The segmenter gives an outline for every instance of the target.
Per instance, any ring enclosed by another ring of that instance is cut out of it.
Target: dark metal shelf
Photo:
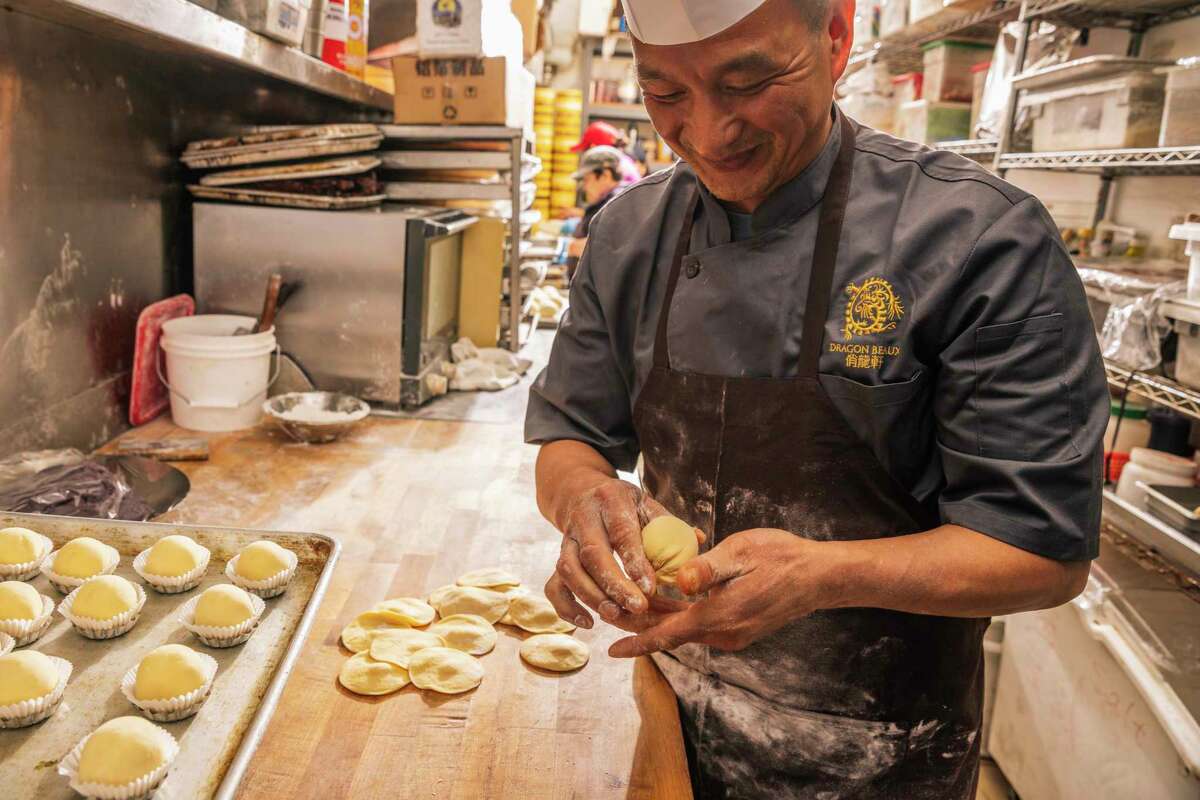
[[[1200,3],[1195,0],[1143,0],[1139,3],[1126,0],[1035,0],[1028,5],[1027,17],[1034,19],[1041,19],[1080,28],[1109,27],[1124,27],[1142,30],[1200,14]]]

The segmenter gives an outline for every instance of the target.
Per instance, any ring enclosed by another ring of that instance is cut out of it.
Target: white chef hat
[[[622,0],[626,18],[631,34],[640,41],[653,45],[676,45],[701,41],[715,35],[739,22],[759,8],[767,0]]]

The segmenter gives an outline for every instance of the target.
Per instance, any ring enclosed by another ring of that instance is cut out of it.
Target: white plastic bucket
[[[272,328],[262,333],[239,336],[232,335],[239,328],[253,328],[256,318],[230,315],[200,315],[171,320],[164,324],[161,345],[166,355],[166,376],[159,371],[160,378],[169,391],[172,415],[176,424],[190,430],[213,432],[238,430],[252,427],[258,423],[268,389],[278,375],[278,364],[275,374],[271,375],[271,356],[279,350]]]

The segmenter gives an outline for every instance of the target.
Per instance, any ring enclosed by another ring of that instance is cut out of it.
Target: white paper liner
[[[253,613],[249,619],[237,625],[223,627],[198,625],[194,623],[194,612],[201,595],[191,598],[180,608],[179,618],[184,627],[199,638],[202,643],[211,647],[221,648],[237,646],[248,640],[252,634],[265,610],[265,600],[251,593],[250,597]]]
[[[37,576],[43,563],[53,549],[53,542],[49,538],[35,532],[41,544],[41,556],[31,561],[18,564],[0,564],[0,581],[8,581],[12,580],[21,581],[29,580]]]
[[[138,598],[135,607],[112,618],[105,620],[100,620],[78,616],[72,613],[72,606],[78,590],[73,590],[59,605],[58,612],[70,622],[77,632],[88,638],[100,640],[109,639],[122,635],[132,629],[136,623],[147,598],[145,591],[139,584],[133,583]]]
[[[200,563],[192,570],[179,576],[161,576],[145,571],[145,563],[148,557],[150,548],[142,551],[136,556],[132,564],[134,571],[156,591],[163,594],[176,594],[188,591],[196,587],[203,581],[210,560],[211,552],[206,548],[200,546],[203,551]]]
[[[173,736],[165,730],[156,726],[156,730],[163,739],[166,751],[166,758],[163,764],[151,772],[128,784],[117,786],[106,784],[84,783],[77,780],[79,762],[85,745],[91,734],[83,738],[59,763],[57,769],[59,774],[69,779],[70,788],[85,797],[103,800],[144,800],[150,797],[166,776],[179,752],[179,745]]]
[[[266,599],[275,597],[283,593],[298,568],[298,555],[292,551],[287,550],[291,563],[289,567],[273,576],[264,580],[255,581],[244,578],[236,573],[236,567],[240,554],[235,556],[227,563],[225,571],[226,577],[236,585],[250,593]]]
[[[45,575],[55,589],[64,594],[68,594],[81,585],[87,579],[61,575],[54,572],[51,566],[54,560],[52,556],[57,556],[57,550],[45,556],[39,570]],[[102,543],[108,557],[108,562],[99,574],[88,577],[94,577],[113,573],[120,561],[120,555],[118,551],[110,546]]]
[[[15,619],[0,619],[0,633],[7,634],[15,639],[15,647],[25,646],[37,640],[49,627],[56,604],[53,599],[44,595],[40,595],[43,606],[41,614],[33,620]]]
[[[15,639],[6,633],[0,632],[0,657],[12,651],[15,646]]]
[[[159,722],[170,722],[184,719],[195,714],[207,699],[214,682],[218,666],[217,661],[205,653],[198,653],[206,664],[207,674],[204,684],[191,692],[164,700],[142,700],[135,697],[134,690],[139,665],[136,665],[126,672],[121,681],[121,690],[126,699],[135,706],[149,719]]]
[[[41,697],[22,701],[8,706],[0,706],[0,729],[26,727],[42,721],[53,715],[60,704],[73,669],[71,662],[54,656],[48,656],[58,670],[59,679],[53,691]]]

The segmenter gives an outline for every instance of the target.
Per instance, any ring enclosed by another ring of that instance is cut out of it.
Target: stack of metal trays
[[[235,166],[240,168],[209,173],[187,187],[198,198],[267,205],[324,209],[361,208],[380,204],[386,197],[376,171],[382,163],[376,153],[384,137],[376,126],[367,124],[348,124],[259,130],[242,136],[199,141],[189,144],[180,160],[193,170]]]

